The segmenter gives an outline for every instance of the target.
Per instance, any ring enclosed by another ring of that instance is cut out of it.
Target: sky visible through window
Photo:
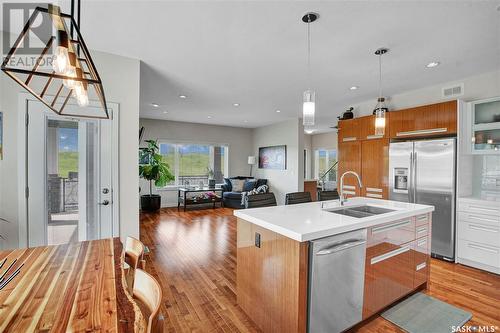
[[[78,148],[78,129],[74,128],[59,128],[59,150],[62,152],[76,152]]]

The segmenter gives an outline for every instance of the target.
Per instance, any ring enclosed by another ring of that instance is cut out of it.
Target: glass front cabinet
[[[500,154],[500,97],[470,102],[471,130],[471,147],[472,153],[481,154]]]

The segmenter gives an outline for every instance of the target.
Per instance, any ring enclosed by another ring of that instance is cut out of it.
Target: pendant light
[[[60,115],[67,115],[81,117],[104,119],[109,119],[108,111],[102,82],[79,29],[80,25],[80,16],[81,0],[71,0],[71,15],[60,12],[60,7],[50,4],[46,7],[36,7],[1,65],[1,70],[54,112]],[[30,70],[16,65],[17,61],[11,61],[17,54],[22,45],[23,40],[29,39],[34,23],[39,21],[50,22],[55,33],[49,33],[45,36],[37,36],[46,44]],[[99,100],[100,106],[88,108],[66,107],[71,97],[79,107],[89,106],[89,92],[92,97]],[[77,8],[77,22],[75,18],[75,8]],[[50,64],[45,67],[41,64]]]
[[[307,24],[307,83],[309,88],[303,93],[303,126],[310,126],[314,125],[315,121],[315,91],[310,89],[311,85],[311,76],[310,55],[311,51],[310,30],[310,24],[318,19],[319,15],[317,13],[309,12],[302,17],[302,21]]]
[[[385,132],[386,122],[386,117],[385,113],[388,112],[388,108],[385,103],[385,97],[382,96],[382,55],[386,54],[389,50],[386,48],[380,48],[375,51],[375,55],[377,55],[379,59],[379,95],[376,106],[373,112],[375,116],[375,135],[383,136]]]

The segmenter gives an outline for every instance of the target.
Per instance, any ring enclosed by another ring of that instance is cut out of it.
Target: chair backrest
[[[318,191],[318,201],[335,200],[340,198],[340,197],[337,190],[333,190],[331,191]]]
[[[245,208],[256,208],[261,207],[276,206],[277,204],[276,199],[274,193],[259,193],[261,194],[256,194],[250,195],[246,197],[245,206]]]
[[[126,240],[125,247],[125,262],[134,270],[139,267],[145,270],[145,261],[143,260],[144,248],[145,248],[142,242],[135,238],[128,236]]]
[[[162,291],[160,286],[156,279],[148,273],[138,268],[135,272],[135,280],[133,290],[133,296],[145,305],[148,309],[150,313],[148,320],[147,333],[161,333],[163,330],[162,318],[160,312],[160,307],[162,299]]]
[[[285,205],[296,204],[311,202],[312,201],[310,192],[295,192],[291,193],[287,193],[286,196]]]

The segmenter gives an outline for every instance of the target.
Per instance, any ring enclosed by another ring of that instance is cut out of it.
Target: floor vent
[[[464,93],[464,85],[463,83],[452,86],[442,88],[442,97],[447,98],[451,97],[462,96]]]

